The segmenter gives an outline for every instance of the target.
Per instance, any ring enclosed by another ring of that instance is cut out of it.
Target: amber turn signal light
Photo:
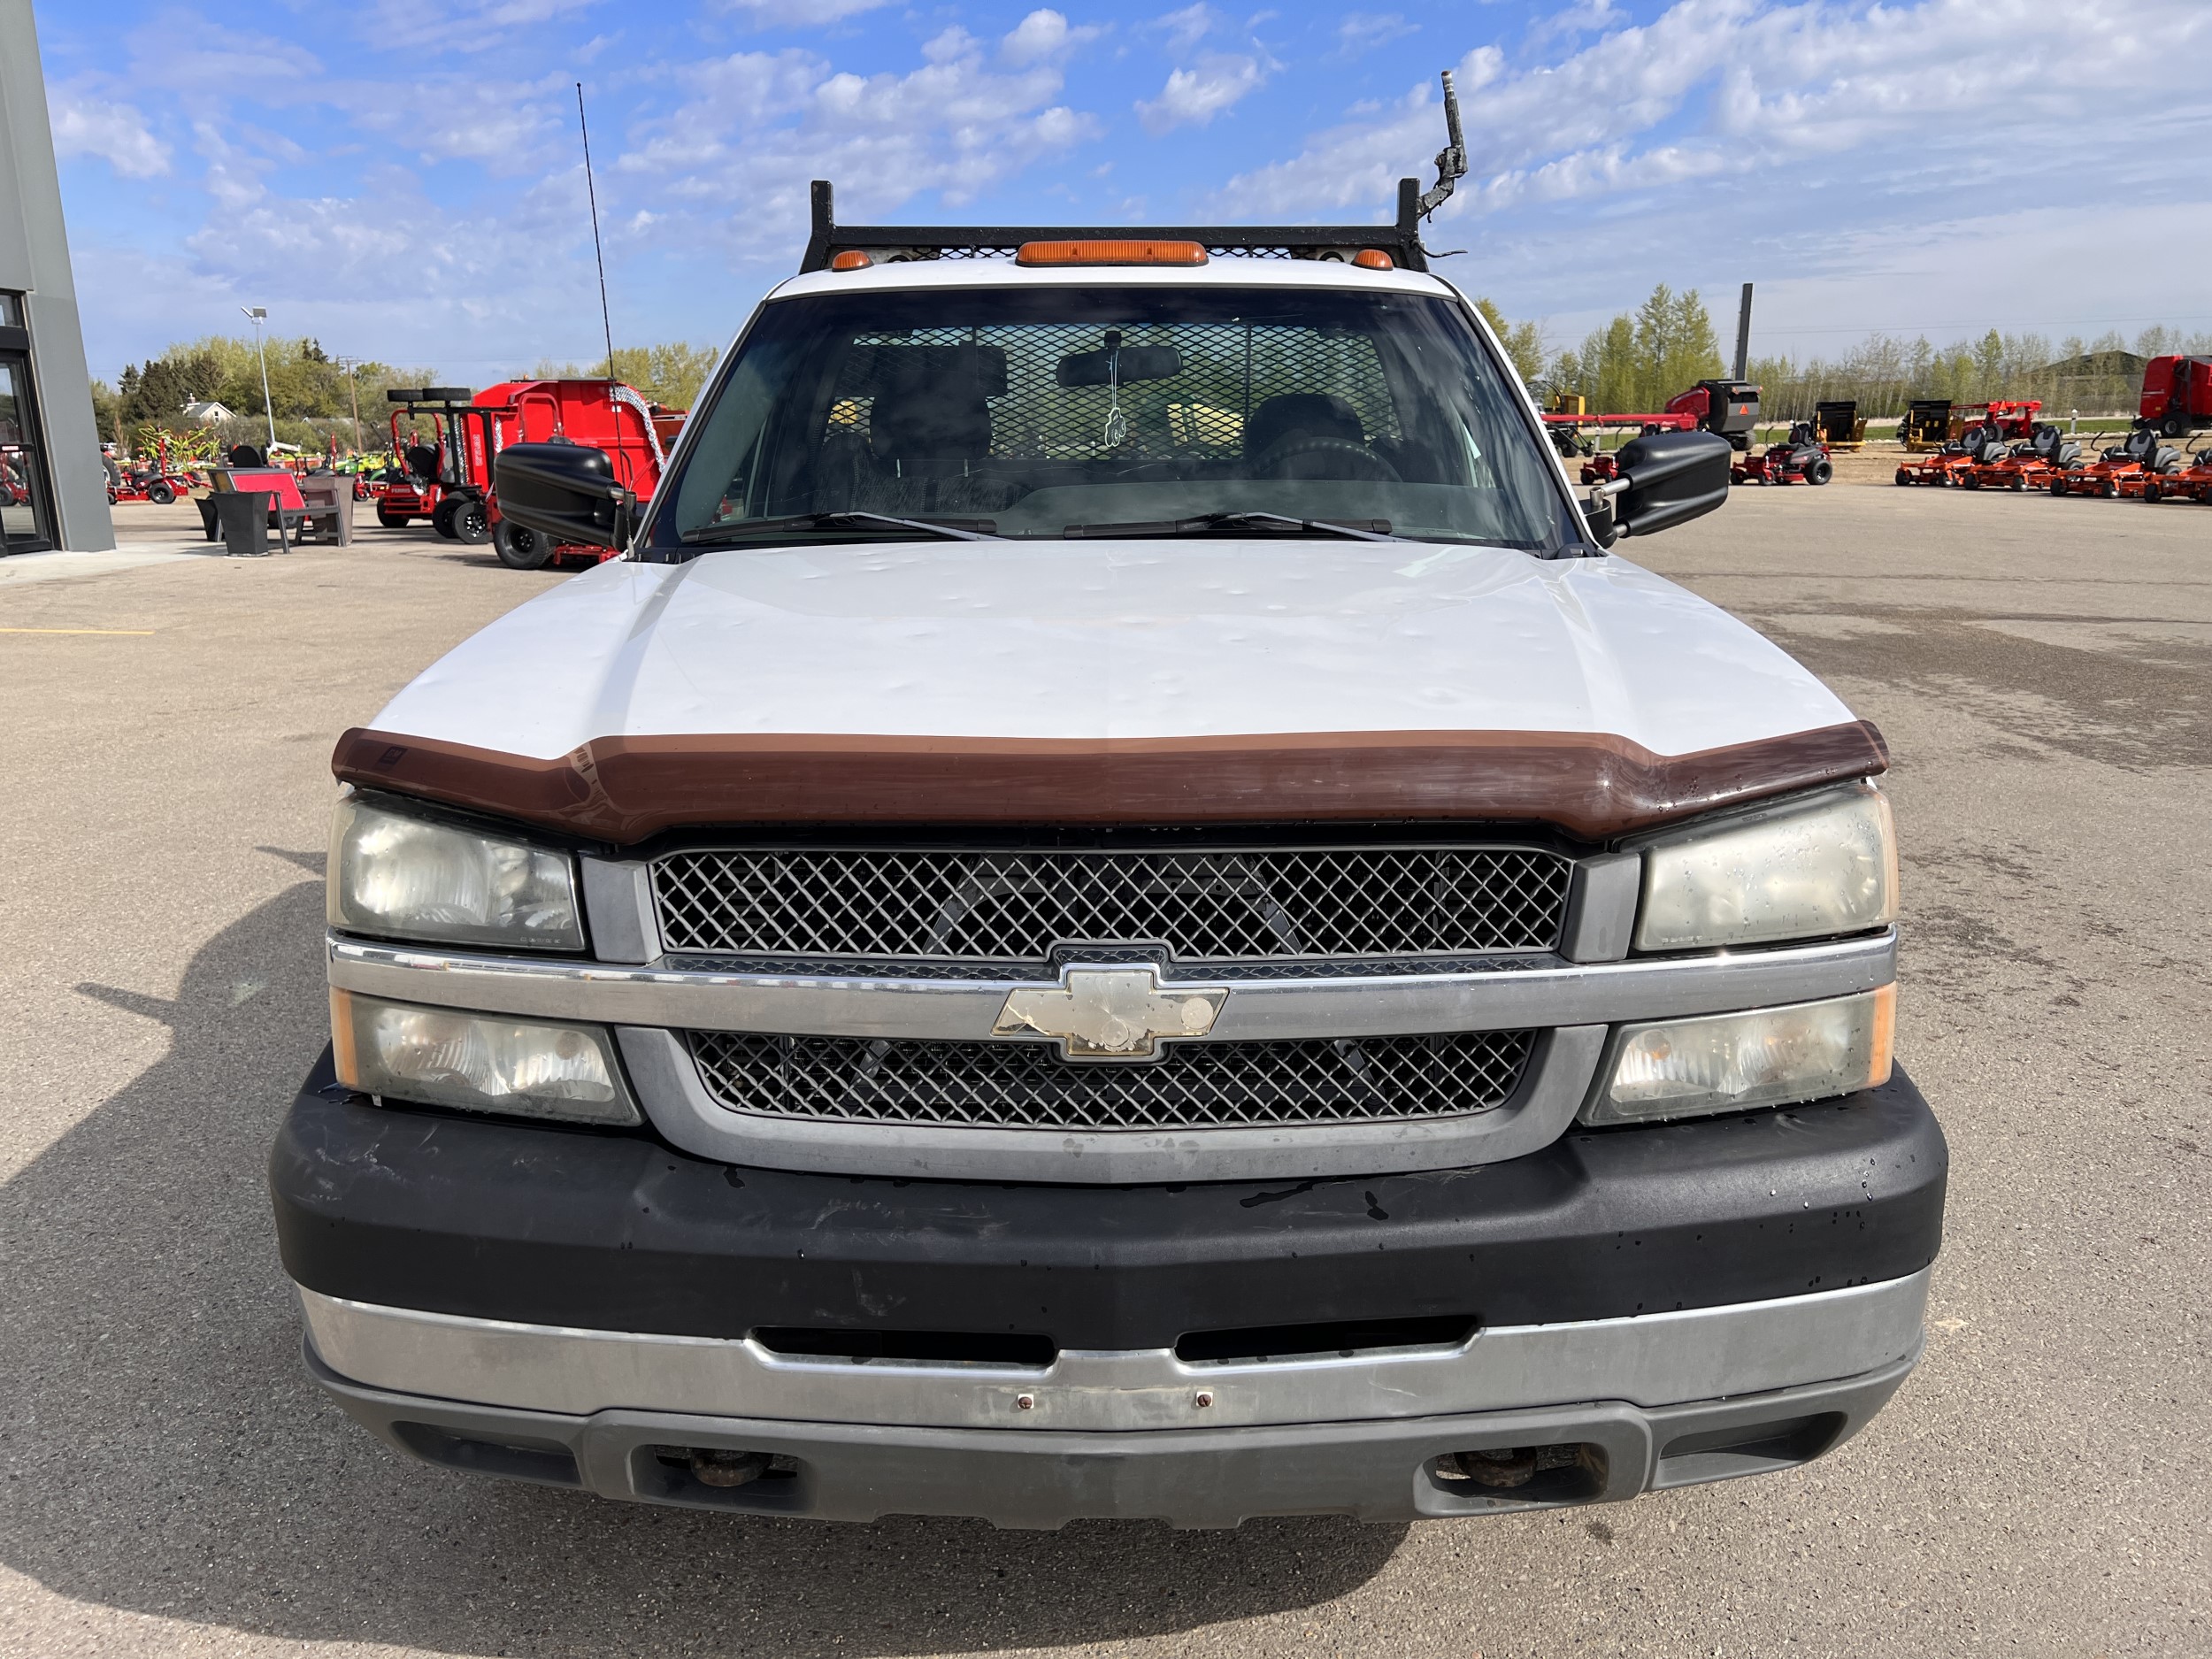
[[[1135,238],[1131,239],[1029,242],[1019,246],[1016,264],[1025,266],[1064,266],[1126,265],[1194,266],[1208,264],[1208,250],[1197,242]]]
[[[1351,263],[1357,266],[1367,269],[1386,271],[1394,269],[1394,261],[1388,252],[1377,249],[1365,249],[1356,253]]]
[[[834,255],[829,263],[833,271],[846,272],[869,268],[874,262],[869,252],[858,250],[848,250]]]

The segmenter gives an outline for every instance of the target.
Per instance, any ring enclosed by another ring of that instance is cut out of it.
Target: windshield
[[[765,306],[716,389],[680,475],[660,495],[648,543],[663,548],[762,539],[869,539],[916,534],[880,519],[927,520],[1007,537],[1059,537],[1071,534],[1329,533],[1328,525],[1425,539],[1555,549],[1566,518],[1555,466],[1537,442],[1514,393],[1455,303],[1419,295],[1333,289],[1037,287],[809,296]],[[815,515],[853,515],[815,525],[790,523]]]

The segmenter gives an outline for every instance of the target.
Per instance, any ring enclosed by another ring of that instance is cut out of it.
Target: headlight
[[[336,808],[328,864],[327,918],[333,927],[374,935],[556,950],[581,950],[586,946],[571,861],[565,855],[392,810],[348,796]]]
[[[1819,1002],[1710,1017],[1625,1025],[1615,1034],[1598,1091],[1580,1116],[1590,1125],[1635,1123],[1804,1102],[1846,1094],[1886,1082],[1891,1071],[1894,1020],[1894,986]]]
[[[1640,950],[1677,950],[1847,933],[1886,926],[1896,917],[1898,880],[1893,825],[1889,803],[1872,783],[1863,783],[1729,818],[1714,825],[1643,844],[1644,885],[1634,942]]]
[[[335,989],[331,994],[334,1048],[339,1079],[349,1087],[376,1095],[472,1110],[606,1125],[634,1125],[642,1121],[614,1057],[610,1034],[602,1027],[512,1019],[389,1002]]]

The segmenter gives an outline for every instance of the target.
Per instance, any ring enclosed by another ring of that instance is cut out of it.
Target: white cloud
[[[1058,11],[1041,9],[1030,12],[1002,39],[999,49],[1001,57],[1012,65],[1020,65],[1052,60],[1100,36],[1105,31],[1097,26],[1073,27]]]
[[[1419,26],[1409,23],[1401,13],[1370,13],[1356,12],[1347,14],[1338,25],[1335,57],[1355,58],[1417,31]]]
[[[130,104],[102,99],[72,88],[58,86],[50,90],[49,107],[55,150],[58,157],[87,156],[101,158],[123,177],[144,179],[164,176],[171,171],[172,148],[153,134],[143,114]]]
[[[1224,23],[1221,14],[1203,0],[1195,0],[1194,4],[1156,19],[1148,27],[1164,35],[1167,50],[1172,56],[1180,56],[1189,51],[1203,38]]]
[[[954,205],[1098,133],[1097,119],[1061,102],[1065,78],[1056,61],[1077,42],[1079,31],[1038,21],[1034,12],[994,47],[956,27],[939,33],[923,50],[924,63],[908,73],[864,75],[839,69],[809,51],[739,52],[689,71],[680,81],[685,96],[666,114],[640,125],[614,166],[624,180],[663,210],[678,204],[694,229],[740,260],[783,259],[803,234],[809,180],[826,177],[837,184],[839,217],[854,223],[890,214],[918,195],[933,191]]]
[[[2192,0],[2140,0],[2123,29],[2101,14],[2028,0],[1925,0],[1918,5],[1775,4],[1770,0],[1678,0],[1647,26],[1617,28],[1555,62],[1509,68],[1495,47],[1469,52],[1457,67],[1472,173],[1440,216],[1497,212],[1517,203],[1629,196],[1674,181],[1821,165],[1803,183],[1862,184],[1876,153],[1894,159],[1903,189],[1926,188],[1927,157],[1940,152],[1952,180],[1987,173],[2015,180],[2032,155],[2041,189],[2062,188],[2049,164],[2061,152],[2092,168],[2112,160],[2112,134],[2163,122],[2168,144],[2190,132],[2200,144],[2212,117],[2204,99],[2170,101],[2146,118],[2141,89],[2170,78],[2170,65],[2212,37],[2212,12]],[[1422,169],[1444,136],[1435,91],[1425,84],[1386,108],[1312,134],[1294,157],[1233,179],[1221,195],[1225,210],[1265,217],[1387,204],[1396,178]]]
[[[1184,125],[1205,125],[1264,82],[1267,73],[1258,58],[1249,55],[1216,55],[1201,60],[1195,66],[1173,70],[1157,97],[1137,103],[1135,108],[1146,130],[1157,134]]]
[[[889,4],[888,0],[722,0],[723,9],[743,17],[758,28],[803,28],[826,26]]]

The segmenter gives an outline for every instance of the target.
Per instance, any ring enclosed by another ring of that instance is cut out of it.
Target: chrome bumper
[[[1485,1330],[1457,1348],[1190,1365],[1169,1351],[1064,1354],[1046,1370],[790,1359],[742,1341],[556,1329],[373,1307],[304,1292],[311,1368],[350,1413],[403,1450],[453,1467],[590,1487],[608,1496],[841,1519],[910,1513],[980,1516],[1008,1526],[1055,1526],[1079,1517],[1158,1517],[1183,1526],[1233,1525],[1251,1515],[1342,1511],[1381,1521],[1586,1502],[1789,1466],[1820,1455],[1863,1425],[1917,1359],[1929,1274],[1770,1302],[1599,1321]],[[1567,1477],[1499,1492],[1447,1479],[1436,1461],[1448,1452],[1516,1447],[1579,1448]],[[700,1483],[683,1455],[699,1447],[760,1451],[780,1457],[779,1478],[727,1489]]]

